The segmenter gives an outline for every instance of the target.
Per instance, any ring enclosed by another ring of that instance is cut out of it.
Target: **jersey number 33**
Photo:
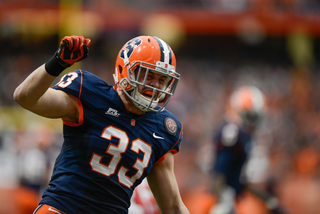
[[[144,155],[141,161],[138,157],[133,166],[137,171],[134,175],[130,177],[125,174],[130,170],[123,166],[118,166],[120,161],[122,158],[122,154],[126,152],[128,148],[129,143],[129,139],[126,132],[113,126],[107,126],[103,131],[101,137],[109,140],[113,137],[119,139],[118,145],[109,144],[109,145],[106,151],[107,154],[112,155],[112,157],[108,164],[101,163],[103,156],[93,153],[90,163],[92,170],[106,176],[111,176],[117,172],[117,175],[120,183],[129,188],[133,185],[135,181],[141,177],[150,160],[152,151],[152,147],[147,143],[139,139],[133,140],[132,145],[130,149],[138,154],[141,150]]]

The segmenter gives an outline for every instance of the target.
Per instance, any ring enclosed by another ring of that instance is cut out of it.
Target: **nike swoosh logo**
[[[51,207],[49,207],[48,210],[56,213],[61,214],[59,211],[55,210]]]
[[[159,136],[158,136],[154,133],[153,132],[153,137],[157,139],[165,139],[163,137]]]

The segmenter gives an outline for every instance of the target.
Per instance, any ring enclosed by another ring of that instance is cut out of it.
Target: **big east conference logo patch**
[[[174,135],[176,134],[177,130],[178,129],[177,124],[172,118],[168,117],[166,118],[165,119],[164,124],[166,129],[169,134]]]

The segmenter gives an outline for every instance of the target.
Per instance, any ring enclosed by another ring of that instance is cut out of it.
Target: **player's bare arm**
[[[173,155],[170,151],[166,157],[163,161],[155,165],[150,173],[147,178],[150,187],[156,199],[158,205],[162,213],[171,214],[189,214],[188,210],[184,204],[181,198],[177,182],[175,177],[174,170],[174,159]]]
[[[49,88],[56,77],[50,75],[46,72],[44,64],[29,75],[16,89],[14,93],[14,99],[23,107],[39,115],[50,118],[62,118],[68,121],[75,122],[77,121],[78,113],[78,107],[76,99],[72,97],[64,92],[56,90]]]

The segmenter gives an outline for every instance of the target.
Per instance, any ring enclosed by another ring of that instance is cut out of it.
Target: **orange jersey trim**
[[[165,155],[162,156],[159,160],[154,163],[154,165],[155,165],[161,162],[166,158],[167,154],[166,152]]]
[[[183,132],[183,124],[181,124],[181,130],[179,134],[179,137],[177,141],[173,146],[172,148],[178,143]],[[175,149],[171,149],[170,151],[174,154],[176,154],[178,151]]]
[[[82,91],[83,79],[83,72],[79,69],[81,76],[80,88],[79,93],[79,98],[72,96],[74,95],[69,94],[69,96],[71,96],[75,98],[77,100],[79,109],[79,119],[77,123],[66,121],[62,119],[64,124],[70,126],[74,127],[79,126],[83,124],[83,106],[80,100],[81,95]]]
[[[79,98],[80,99],[82,91],[83,79],[83,73],[79,68],[79,70],[81,74],[81,80],[80,85]]]
[[[77,123],[66,121],[62,119],[64,124],[68,126],[70,126],[74,127],[79,126],[83,124],[83,106],[81,102],[78,98],[74,97],[77,101],[78,102],[79,114],[79,119]],[[73,95],[68,94],[71,96]]]
[[[41,206],[40,204],[36,210],[35,210],[33,214],[66,214],[66,213],[59,210],[53,207],[46,204],[41,204]]]

